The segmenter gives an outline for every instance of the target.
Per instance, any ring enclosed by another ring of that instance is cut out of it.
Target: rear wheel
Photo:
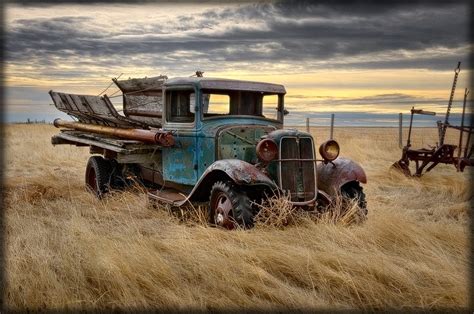
[[[223,182],[219,181],[214,184],[211,191],[210,200],[210,222],[220,227],[228,229],[234,229],[239,226],[245,228],[253,228],[253,213],[250,199],[244,191],[240,189],[230,182]]]
[[[86,188],[98,197],[98,198],[102,198],[110,189],[110,185],[112,174],[113,167],[111,162],[107,160],[100,156],[91,156],[88,161],[86,168],[85,178]]]

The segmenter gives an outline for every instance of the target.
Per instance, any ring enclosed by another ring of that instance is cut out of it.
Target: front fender
[[[250,185],[263,184],[268,186],[272,188],[277,188],[277,187],[273,180],[263,173],[255,166],[247,162],[241,160],[233,159],[227,159],[223,160],[219,160],[210,165],[203,174],[201,178],[206,177],[210,173],[216,171],[221,171],[226,173],[236,184],[243,185]]]
[[[238,185],[258,185],[267,187],[271,190],[276,190],[278,188],[274,181],[258,169],[253,165],[244,161],[235,159],[226,159],[222,160],[218,160],[209,166],[202,175],[186,199],[182,204],[189,200],[196,201],[207,201],[213,184],[218,181],[222,181],[230,179]]]
[[[364,170],[359,164],[352,160],[341,157],[330,163],[325,164],[320,162],[317,166],[317,181],[318,189],[322,190],[332,196],[335,196],[340,190],[343,185],[352,181],[358,181],[362,183],[367,183],[367,178]]]

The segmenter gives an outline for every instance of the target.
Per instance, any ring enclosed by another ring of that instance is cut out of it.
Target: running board
[[[167,203],[173,205],[177,206],[181,206],[186,201],[187,197],[187,196],[180,192],[174,189],[170,188],[162,188],[164,189],[156,190],[149,190],[148,192],[148,196],[152,199]]]

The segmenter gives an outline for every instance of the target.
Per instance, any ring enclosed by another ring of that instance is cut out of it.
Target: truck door
[[[175,143],[174,147],[163,148],[162,152],[163,172],[163,177],[164,181],[186,185],[194,185],[197,181],[197,171],[198,167],[196,149],[197,140],[196,133],[196,123],[195,110],[196,102],[195,91],[192,86],[174,86],[166,89],[165,94],[165,115],[164,130],[174,131]]]

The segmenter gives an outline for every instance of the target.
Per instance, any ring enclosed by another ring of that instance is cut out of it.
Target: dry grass
[[[152,208],[144,195],[130,191],[117,193],[100,201],[88,194],[83,187],[84,168],[88,157],[88,149],[65,146],[52,147],[48,141],[56,131],[52,126],[30,125],[6,126],[6,244],[7,262],[5,266],[7,282],[5,301],[9,309],[145,308],[192,309],[328,309],[435,308],[468,308],[468,215],[471,210],[472,191],[469,185],[469,173],[458,174],[452,166],[441,166],[420,179],[410,179],[387,169],[400,156],[395,129],[336,129],[335,138],[341,142],[342,154],[360,162],[367,172],[369,181],[365,188],[369,210],[369,219],[361,224],[346,224],[343,219],[328,216],[319,220],[297,214],[283,204],[272,204],[283,210],[273,216],[268,212],[260,214],[256,229],[248,231],[239,230],[230,232],[208,227],[202,222],[206,219],[198,207],[186,212],[171,214],[162,208]],[[425,130],[417,142],[429,143],[429,133],[436,134],[434,130]],[[327,130],[313,129],[318,141],[326,138]]]

